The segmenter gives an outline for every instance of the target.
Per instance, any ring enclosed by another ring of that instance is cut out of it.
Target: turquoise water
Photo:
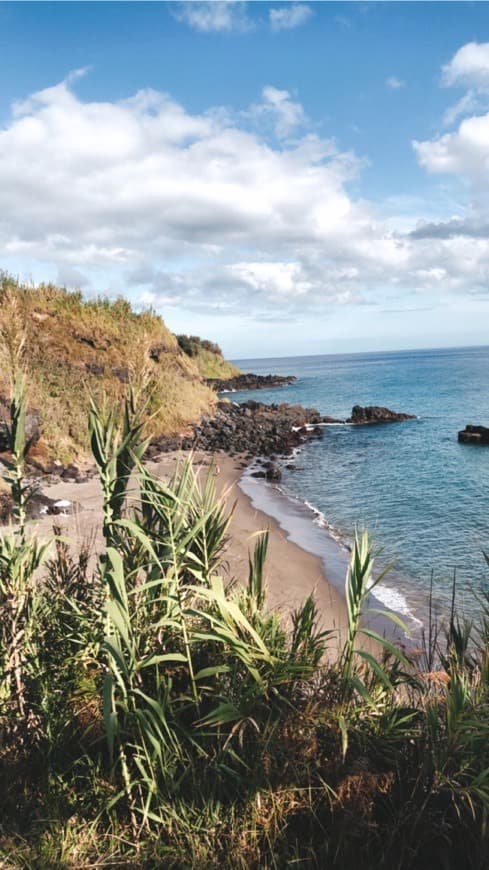
[[[238,402],[252,397],[265,402],[287,402],[316,407],[324,414],[346,419],[354,404],[376,404],[417,415],[417,420],[382,426],[325,426],[324,439],[304,446],[296,460],[298,471],[284,469],[283,492],[317,507],[340,540],[350,542],[356,526],[369,529],[383,550],[379,563],[396,562],[383,584],[385,602],[425,621],[431,571],[434,578],[434,598],[437,610],[445,614],[449,608],[452,576],[456,571],[458,604],[469,616],[478,614],[477,593],[489,588],[489,577],[481,551],[489,549],[489,448],[458,444],[456,433],[468,423],[489,424],[489,348],[472,348],[235,361],[243,371],[297,375],[298,382],[285,388],[232,394]]]

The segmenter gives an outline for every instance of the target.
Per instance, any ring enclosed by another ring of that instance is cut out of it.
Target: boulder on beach
[[[489,445],[489,427],[485,427],[480,425],[466,425],[465,429],[458,432],[458,441],[462,443]]]
[[[266,472],[266,479],[270,481],[277,482],[281,481],[282,475],[281,471],[277,466],[272,464],[270,468]]]

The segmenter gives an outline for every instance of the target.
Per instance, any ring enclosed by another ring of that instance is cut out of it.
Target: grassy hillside
[[[148,425],[148,435],[175,431],[198,419],[216,401],[213,393],[204,385],[197,363],[182,351],[175,337],[156,314],[148,312],[136,314],[125,299],[110,301],[106,299],[84,300],[80,292],[69,292],[49,284],[33,287],[20,284],[4,274],[0,279],[0,323],[4,356],[11,356],[24,334],[23,357],[27,367],[29,387],[29,406],[40,411],[43,439],[63,462],[85,452],[88,446],[87,411],[89,393],[99,398],[106,393],[114,402],[121,397],[129,380],[153,396],[150,410],[153,415]],[[3,363],[0,373],[0,398],[8,392],[8,364]]]
[[[240,370],[231,363],[224,359],[221,348],[216,344],[207,340],[204,340],[196,336],[190,336],[181,334],[176,336],[178,342],[180,347],[187,356],[194,362],[203,378],[214,378],[221,379],[230,378],[240,374]]]

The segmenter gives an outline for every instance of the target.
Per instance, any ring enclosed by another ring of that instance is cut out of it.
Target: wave
[[[303,429],[310,432],[314,431],[316,428],[339,427],[350,426],[357,425],[344,421],[338,421],[334,422],[330,422],[308,423],[302,426],[292,426],[291,429],[295,432],[300,431]]]
[[[304,498],[303,503],[309,508],[314,515],[313,522],[322,528],[325,528],[331,537],[344,549],[350,553],[352,550],[352,545],[346,537],[339,532],[339,530],[330,523],[322,512],[314,505]]]
[[[374,594],[388,610],[395,612],[408,619],[410,623],[420,629],[423,625],[423,621],[414,615],[404,595],[397,589],[380,583],[375,586]]]
[[[374,586],[373,596],[381,602],[388,610],[407,618],[412,624],[418,628],[422,628],[423,622],[414,615],[406,597],[399,589],[387,585],[383,583],[379,583]],[[338,544],[338,545],[350,553],[352,552],[353,542],[330,523],[322,512],[315,506],[305,499],[304,502],[314,515],[313,522],[322,528],[326,529],[328,533]],[[376,581],[372,580],[372,585]]]
[[[252,476],[253,472],[260,467],[258,459],[245,472],[240,482],[240,486],[256,508],[273,517],[287,534],[289,539],[304,549],[322,558],[327,579],[344,595],[344,582],[354,541],[330,523],[325,515],[312,503],[307,500],[289,492],[286,488]],[[406,633],[418,633],[424,622],[415,615],[407,598],[398,586],[390,586],[383,582],[373,586],[371,597],[370,606],[392,612],[399,616],[406,626]],[[284,464],[290,461],[290,456],[281,460]],[[299,447],[294,450],[295,456],[302,451]]]

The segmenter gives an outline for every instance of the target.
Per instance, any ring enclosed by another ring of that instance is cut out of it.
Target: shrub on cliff
[[[215,379],[221,379],[233,377],[240,373],[239,369],[224,359],[221,348],[217,344],[197,336],[181,334],[176,336],[179,345],[183,352],[195,362],[203,378]]]
[[[222,351],[218,344],[196,336],[183,334],[178,334],[176,337],[179,345],[186,354],[191,357],[197,357],[201,350],[206,350],[218,356],[223,356]]]
[[[3,347],[8,340],[15,341],[14,332],[22,333],[24,361],[29,374],[29,405],[40,412],[42,436],[55,458],[67,461],[88,449],[87,415],[89,394],[100,397],[107,394],[117,403],[124,394],[129,380],[138,384],[154,397],[148,412],[147,434],[161,434],[175,431],[196,420],[213,405],[215,398],[203,382],[196,366],[180,349],[176,339],[159,316],[151,312],[134,313],[128,300],[97,298],[86,301],[79,292],[70,292],[50,284],[34,287],[23,284],[3,273],[0,277],[0,326],[3,330]],[[3,367],[0,373],[0,399],[6,395],[8,387],[6,373]]]

